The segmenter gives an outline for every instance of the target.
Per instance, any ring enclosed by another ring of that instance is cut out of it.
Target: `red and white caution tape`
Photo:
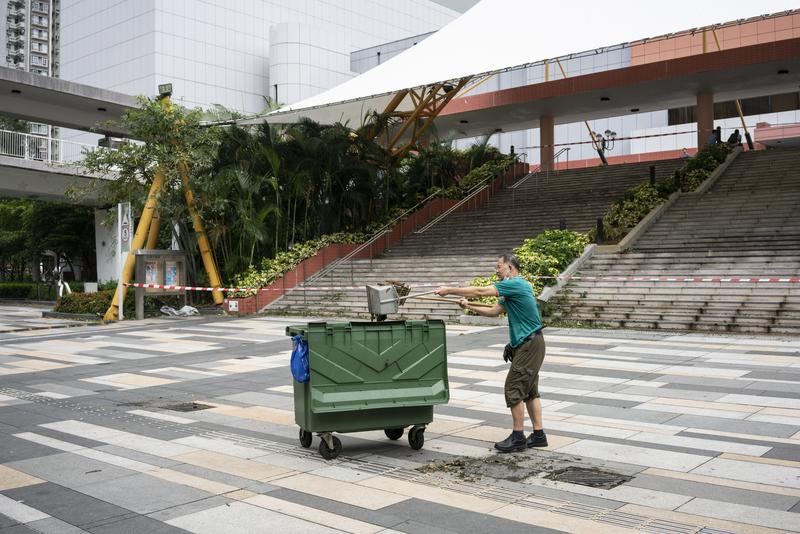
[[[215,291],[231,292],[238,291],[286,291],[292,289],[303,289],[307,291],[325,291],[348,290],[364,290],[366,285],[352,286],[317,286],[305,287],[298,285],[286,288],[279,287],[275,288],[232,288],[220,287],[218,288],[154,284],[134,283],[126,283],[126,287],[140,288],[159,289],[179,291],[204,291],[208,292]],[[425,287],[460,286],[461,282],[446,282],[435,284],[426,283],[420,284],[412,284],[411,286],[415,288]]]
[[[717,276],[709,277],[676,277],[654,276],[589,276],[555,277],[542,277],[535,278],[546,279],[566,279],[579,280],[602,281],[626,281],[649,282],[703,282],[726,283],[800,283],[800,277],[721,277]]]
[[[170,290],[202,291],[240,291],[251,290],[251,288],[221,288],[201,287],[170,285],[135,283],[127,283],[124,285],[128,287],[141,288],[161,289]]]
[[[722,277],[718,276],[704,277],[629,276],[582,276],[562,277],[538,276],[537,279],[552,279],[621,282],[670,282],[713,283],[800,283],[800,276],[794,277]],[[295,289],[302,289],[306,291],[328,291],[363,290],[366,285],[352,286],[318,286],[304,287],[299,285],[288,288],[277,287],[273,288],[229,288],[223,287],[219,288],[135,283],[127,283],[127,287],[158,289],[177,291],[212,291],[235,292],[268,291],[285,291]],[[461,286],[460,282],[433,283],[411,284],[415,288],[426,287]]]

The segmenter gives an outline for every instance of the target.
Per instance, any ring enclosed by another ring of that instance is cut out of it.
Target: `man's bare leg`
[[[502,452],[519,452],[525,450],[527,444],[523,429],[524,429],[524,419],[525,409],[524,402],[520,401],[511,408],[513,431],[511,435],[504,440],[495,444],[495,448]]]
[[[523,402],[519,402],[511,408],[512,422],[514,431],[524,431],[524,409]]]
[[[539,430],[543,429],[543,422],[541,401],[539,397],[524,402],[532,422],[534,430]]]

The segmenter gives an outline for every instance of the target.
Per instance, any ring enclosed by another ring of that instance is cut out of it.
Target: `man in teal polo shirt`
[[[513,254],[505,254],[498,259],[496,271],[501,280],[489,286],[451,287],[442,287],[436,290],[437,295],[455,295],[463,297],[459,303],[461,307],[483,316],[496,317],[505,311],[508,316],[510,342],[503,358],[512,363],[505,381],[505,401],[512,412],[512,434],[503,441],[495,443],[495,448],[502,452],[517,452],[529,447],[547,447],[547,439],[543,429],[541,402],[538,387],[539,372],[545,355],[545,343],[541,332],[542,324],[532,287],[519,273],[520,268],[518,259]],[[499,296],[498,304],[490,308],[472,306],[466,299],[467,297]],[[524,433],[524,417],[525,407],[532,421],[534,432],[526,439]]]

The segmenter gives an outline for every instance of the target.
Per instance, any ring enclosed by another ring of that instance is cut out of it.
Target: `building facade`
[[[103,0],[62,0],[61,75],[64,79],[130,94],[154,95],[158,84],[172,82],[174,99],[189,107],[219,105],[244,114],[253,114],[265,110],[265,96],[281,104],[288,104],[328,89],[356,75],[350,70],[350,53],[355,50],[436,30],[458,16],[458,12],[428,0],[408,0],[401,2],[386,0],[352,0],[339,4],[318,0],[246,0],[235,2],[218,0],[130,0],[110,3]]]
[[[800,36],[800,11],[767,16],[720,25],[716,30],[704,32],[680,31],[665,39],[647,40],[600,48],[586,52],[576,50],[574,54],[544,63],[509,70],[495,74],[476,86],[468,94],[488,93],[570,77],[579,76],[711,51],[732,49],[757,43],[771,42]],[[683,148],[693,149],[696,145],[696,120],[693,107],[644,112],[633,109],[628,115],[588,121],[588,126],[583,122],[555,125],[554,137],[555,149],[569,148],[569,152],[561,155],[558,160],[562,165],[567,159],[596,165],[598,157],[590,136],[590,131],[607,139],[606,157],[634,160],[645,154],[677,157]],[[762,95],[756,98],[743,99],[740,103],[749,129],[762,122],[775,125],[800,123],[800,92]],[[490,143],[504,152],[514,151],[524,154],[528,163],[539,164],[541,139],[539,128],[529,130],[490,132]],[[355,51],[351,55],[353,70],[363,73],[428,37],[428,33]],[[714,125],[721,127],[725,139],[735,129],[743,129],[733,101],[715,103]],[[441,139],[451,139],[457,148],[465,148],[479,139],[455,131],[437,133]]]
[[[59,66],[60,0],[9,0],[3,8],[5,12],[0,21],[0,35],[5,39],[5,54],[0,54],[0,65],[18,69],[45,76],[59,76]],[[30,132],[37,135],[51,136],[53,132],[49,126],[43,124],[29,123]]]
[[[188,107],[209,108],[216,105],[247,115],[260,113],[268,106],[267,99],[282,104],[287,104],[318,94],[358,74],[351,71],[350,52],[388,41],[436,31],[461,13],[431,0],[352,0],[336,3],[320,0],[126,0],[111,2],[104,0],[61,0],[60,65],[59,74],[63,79],[134,95],[155,95],[158,84],[173,83],[173,101]],[[113,232],[99,223],[104,214],[98,212],[95,226],[98,280],[103,281],[117,278]],[[60,138],[96,144],[98,135],[61,129]]]

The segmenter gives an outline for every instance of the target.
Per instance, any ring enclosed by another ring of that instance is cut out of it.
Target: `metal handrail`
[[[408,215],[440,194],[442,190],[438,190],[402,213],[380,229],[361,245],[343,257],[336,260],[302,282],[303,283],[295,287],[297,288],[333,273],[337,268],[353,258],[391,230]],[[291,288],[287,293],[296,288]]]
[[[520,186],[534,175],[540,176],[542,172],[542,163],[540,163],[536,170],[528,174],[512,186],[512,204],[516,205],[516,189]],[[560,156],[566,152],[568,164],[570,147],[565,147],[556,152],[549,161],[554,166]],[[547,165],[545,180],[549,179],[550,169],[551,165]],[[536,186],[537,192],[538,194],[539,181],[537,179]]]
[[[517,182],[508,189],[516,190],[520,185],[526,181],[531,177],[541,172],[541,166],[537,166],[537,168],[524,176],[524,177]]]
[[[467,196],[431,221],[422,228],[414,232],[416,234],[421,234],[429,229],[445,218],[451,213],[456,210],[489,187],[489,186],[486,182],[492,178],[488,178],[474,187],[470,191]]]
[[[0,156],[6,156],[28,160],[40,161],[51,164],[78,164],[88,152],[105,149],[98,146],[20,132],[4,130],[0,130]]]
[[[516,189],[520,186],[532,176],[541,172],[542,168],[542,163],[536,169],[524,177],[516,183],[509,188]],[[562,153],[568,153],[571,148],[569,147],[564,147],[557,152],[551,159],[550,162],[555,163]],[[548,170],[549,173],[549,167]]]
[[[431,221],[422,228],[414,232],[416,234],[421,234],[428,230],[445,218],[451,213],[459,208],[490,186],[488,184],[498,178],[498,176],[493,176],[485,179],[481,182],[477,184],[471,189],[463,199]],[[512,165],[516,165],[519,161],[515,159]]]

